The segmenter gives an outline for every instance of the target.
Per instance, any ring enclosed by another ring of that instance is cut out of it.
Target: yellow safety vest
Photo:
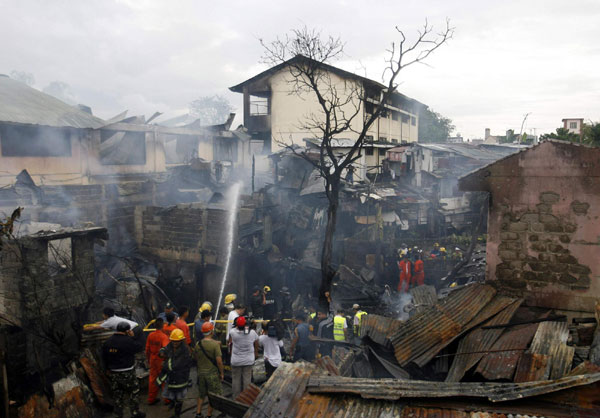
[[[355,315],[358,319],[358,325],[355,325],[354,328],[354,334],[355,336],[359,336],[360,329],[362,322],[362,317],[367,314],[367,313],[361,310],[359,310]]]
[[[314,319],[316,315],[316,312],[314,312],[309,315],[311,319]]]
[[[344,326],[346,322],[346,317],[336,316],[334,318],[334,330],[333,328],[334,339],[337,341],[345,341]]]

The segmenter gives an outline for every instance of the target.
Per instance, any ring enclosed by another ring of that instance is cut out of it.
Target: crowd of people
[[[117,316],[112,308],[104,308],[104,320],[86,330],[110,329],[116,332],[103,344],[103,359],[115,398],[115,417],[122,417],[125,409],[129,408],[132,417],[145,417],[139,406],[140,386],[135,376],[136,354],[144,351],[146,363],[149,373],[147,403],[152,405],[163,402],[173,408],[175,418],[180,416],[184,400],[192,384],[189,373],[195,364],[197,371],[197,417],[202,417],[202,408],[209,392],[219,395],[223,394],[222,383],[225,377],[225,368],[230,367],[233,400],[252,383],[254,365],[262,350],[267,381],[283,361],[311,361],[320,356],[332,355],[333,345],[342,342],[358,343],[361,321],[366,314],[357,303],[349,312],[340,311],[333,312],[328,308],[310,306],[299,312],[293,312],[289,289],[283,286],[277,299],[268,286],[254,288],[249,299],[249,309],[233,294],[225,295],[224,304],[215,315],[212,304],[207,301],[203,303],[194,319],[189,319],[189,308],[182,306],[176,311],[170,303],[166,304],[163,311],[142,330],[142,326],[131,320]],[[284,350],[284,338],[289,338],[289,354]],[[212,407],[208,405],[206,417],[212,415]],[[143,331],[150,331],[146,336]]]

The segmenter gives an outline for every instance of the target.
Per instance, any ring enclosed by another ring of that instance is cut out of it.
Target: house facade
[[[594,312],[595,302],[600,296],[600,265],[598,256],[600,248],[600,164],[600,149],[561,141],[549,140],[526,150],[509,156],[462,177],[459,182],[461,190],[490,192],[488,228],[486,279],[507,293],[523,297],[529,306],[579,312]]]
[[[254,140],[263,141],[264,145],[263,151],[267,153],[276,151],[290,144],[302,145],[305,137],[318,137],[318,132],[305,127],[307,118],[319,117],[321,109],[315,93],[306,91],[299,94],[294,89],[294,79],[289,66],[299,60],[310,60],[305,57],[298,56],[269,69],[229,89],[244,95],[244,124]],[[356,140],[365,120],[379,101],[385,86],[377,82],[326,64],[320,64],[330,84],[339,94],[342,103],[358,91],[361,97],[354,101],[350,101],[341,108],[348,114],[358,112],[351,125],[351,129],[343,133],[344,138]],[[400,144],[418,141],[418,124],[419,110],[423,105],[419,102],[397,92],[385,106],[386,111],[373,123],[367,137],[368,141]]]

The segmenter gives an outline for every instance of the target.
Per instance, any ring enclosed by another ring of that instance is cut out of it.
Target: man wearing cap
[[[365,311],[361,310],[359,304],[354,304],[353,307],[354,314],[353,321],[353,328],[355,340],[356,343],[356,341],[360,342],[360,330],[362,322],[362,317],[367,314]]]
[[[169,344],[169,337],[162,331],[163,321],[161,318],[157,318],[154,322],[155,330],[148,335],[146,342],[146,347],[145,351],[146,357],[149,367],[148,401],[149,406],[159,402],[158,395],[160,387],[156,383],[156,379],[161,371],[163,362],[163,359],[159,356],[159,352],[161,349]]]
[[[263,318],[266,320],[270,320],[274,319],[277,312],[276,301],[275,303],[275,298],[271,290],[270,286],[266,285],[263,288],[265,303],[263,311]]]
[[[205,322],[200,329],[204,337],[197,342],[194,351],[195,356],[197,363],[198,379],[197,418],[202,417],[202,408],[204,400],[209,392],[222,396],[222,388],[221,383],[224,379],[224,370],[222,358],[222,354],[219,342],[214,340],[214,325],[209,322]],[[207,413],[207,417],[212,416],[212,407],[209,403]]]
[[[174,311],[174,309],[173,305],[169,302],[165,305],[164,312],[162,312],[157,316],[163,319],[163,321],[167,322],[167,318],[166,317],[167,313],[172,313],[174,314],[176,320],[179,316],[178,313]]]
[[[258,355],[258,336],[254,330],[246,329],[246,318],[242,316],[235,319],[235,328],[232,329],[229,338],[229,343],[232,347],[231,354],[232,383],[233,399],[237,398],[239,394],[249,386],[251,382],[253,365]]]
[[[163,394],[165,398],[171,401],[169,405],[174,407],[175,417],[179,418],[182,410],[183,402],[187,393],[187,389],[190,383],[189,379],[190,369],[193,364],[193,360],[191,350],[185,342],[185,334],[179,329],[174,329],[170,334],[170,343],[159,352],[164,361],[161,373],[156,381],[159,386],[166,382],[166,387]]]
[[[139,411],[139,383],[135,374],[135,354],[143,349],[143,342],[133,339],[134,334],[128,322],[122,321],[116,327],[116,332],[102,345],[102,353],[104,364],[107,369],[112,391],[115,398],[115,406],[114,411],[115,417],[121,418],[126,405],[129,406],[132,418],[142,418],[146,415]]]

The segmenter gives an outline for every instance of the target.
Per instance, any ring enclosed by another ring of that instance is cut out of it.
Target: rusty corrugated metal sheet
[[[569,334],[568,324],[564,322],[549,321],[540,323],[532,341],[529,352],[536,354],[545,355],[549,356],[548,362],[548,366],[545,371],[544,378],[557,379],[565,375],[570,371],[575,349],[566,345]]]
[[[481,374],[486,380],[512,380],[516,366],[522,354],[527,348],[533,337],[538,327],[538,324],[528,324],[515,326],[507,329],[493,345],[489,353],[484,355],[477,367],[476,373]]]
[[[494,296],[495,291],[490,285],[473,284],[453,292],[435,305],[405,322],[401,324],[397,331],[391,335],[390,339],[394,348],[395,356],[402,367],[424,355],[418,361],[422,365],[429,357],[429,361],[435,354],[431,355],[432,347],[443,347],[463,330],[464,326],[471,321]]]
[[[402,322],[393,318],[386,317],[372,314],[370,314],[363,317],[360,329],[360,336],[363,337],[367,336],[377,343],[383,346],[391,347],[389,336],[393,334],[400,326]]]
[[[457,338],[474,327],[479,325],[505,308],[517,299],[501,296],[494,296],[490,302],[486,305],[461,329],[460,333],[438,345],[433,346],[427,351],[413,361],[418,366],[422,367],[434,358],[435,355]]]
[[[371,400],[365,400],[358,397],[344,396],[331,396],[311,394],[305,394],[297,403],[289,416],[293,416],[297,418],[331,417],[338,418],[364,418],[391,417],[400,417],[403,409],[405,407],[402,403],[385,401]]]
[[[313,375],[308,382],[307,389],[310,393],[338,393],[358,395],[366,399],[397,400],[403,398],[444,398],[463,397],[486,398],[493,402],[499,402],[515,400],[549,393],[600,381],[600,373],[584,375],[571,376],[552,381],[543,381],[519,383],[485,383],[477,382],[451,383],[427,381],[412,381],[392,379],[362,379]]]
[[[234,400],[241,403],[247,405],[252,405],[262,390],[257,386],[251,383],[245,390],[241,392],[239,396]]]
[[[536,353],[524,352],[521,356],[517,365],[514,377],[514,381],[517,383],[530,381],[543,380],[550,366],[549,360],[551,356]]]
[[[503,329],[487,329],[477,328],[461,339],[458,345],[456,353],[452,365],[446,378],[446,382],[457,382],[462,379],[467,370],[471,369],[484,355],[486,350],[490,349],[503,332]],[[506,302],[509,304],[496,315],[481,325],[496,325],[508,323],[514,315],[517,309],[522,304],[522,299],[514,300],[514,299],[501,296],[495,296],[494,301],[502,305]]]
[[[295,407],[295,403],[302,397],[305,391],[308,380],[311,374],[316,371],[320,372],[315,364],[303,362],[295,363],[295,364],[283,362],[275,371],[271,377],[265,384],[255,401],[249,408],[244,416],[245,418],[256,417],[283,417],[294,416],[291,412]]]
[[[402,409],[400,417],[405,418],[450,418],[470,418],[470,414],[464,411],[454,409],[440,408],[430,408],[415,406],[407,406]]]
[[[413,299],[413,303],[416,307],[416,313],[418,314],[424,311],[427,307],[435,305],[437,302],[437,296],[436,291],[434,286],[426,285],[418,286],[410,290]]]
[[[331,357],[327,356],[325,356],[314,360],[313,363],[319,368],[334,376],[339,376],[340,374],[339,370],[334,361]]]

